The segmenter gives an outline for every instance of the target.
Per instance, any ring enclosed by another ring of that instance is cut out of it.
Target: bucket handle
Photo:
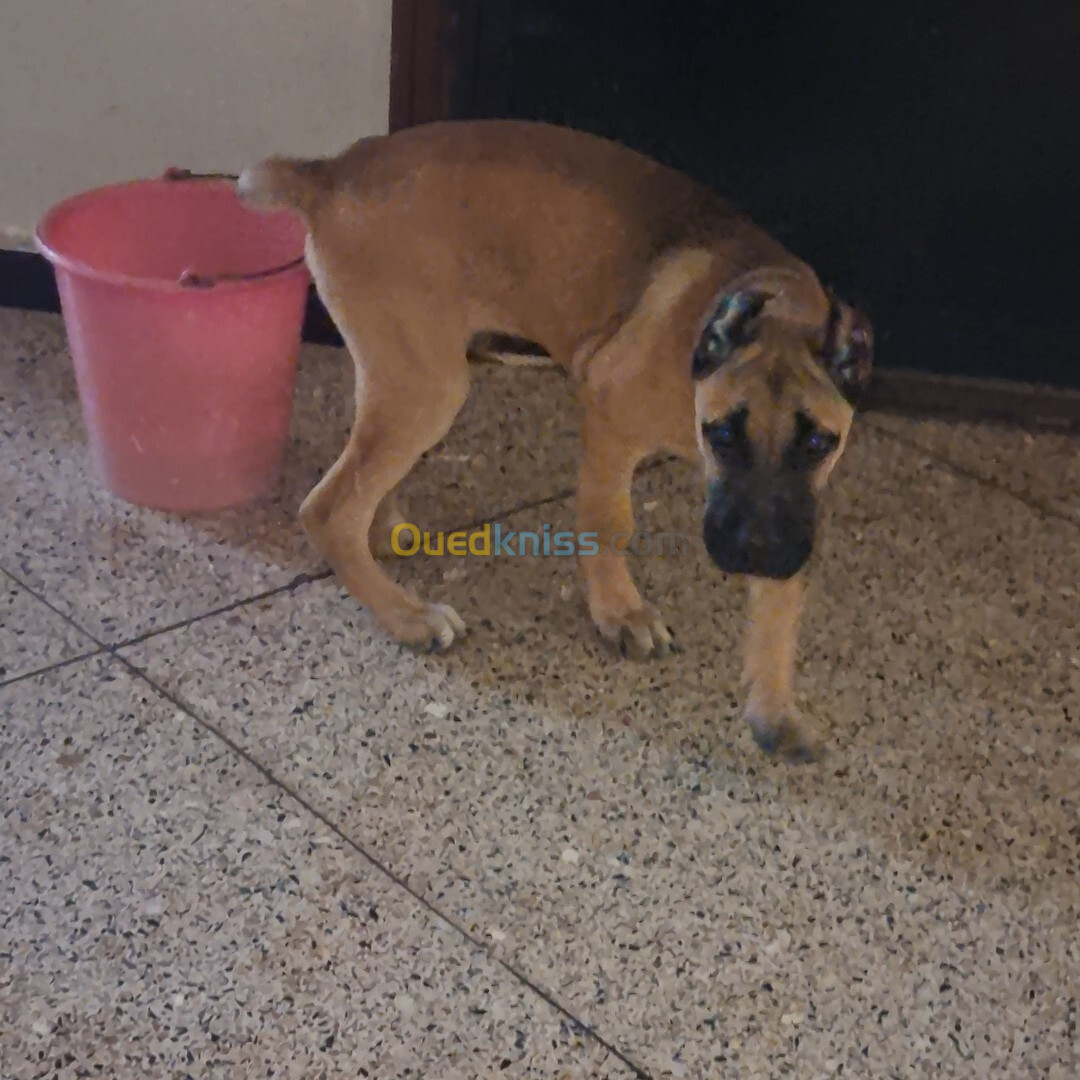
[[[236,282],[257,280],[278,274],[300,265],[305,261],[303,255],[283,264],[263,270],[242,274],[227,274],[209,275],[199,274],[192,271],[184,271],[179,278],[179,284],[183,287],[205,289],[213,288],[218,283],[227,281]],[[175,182],[198,180],[236,181],[240,178],[236,174],[220,173],[196,173],[191,170],[177,167],[168,167],[161,178],[166,181]]]

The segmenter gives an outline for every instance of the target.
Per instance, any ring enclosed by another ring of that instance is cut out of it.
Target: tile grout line
[[[45,606],[52,612],[92,641],[100,649],[107,649],[108,645],[78,623],[69,615],[58,608],[35,588],[16,574],[0,565],[0,574],[6,577],[28,593]]]
[[[0,566],[0,575],[8,579],[85,637],[97,647],[93,650],[8,679],[0,680],[0,689],[28,679],[44,675],[76,663],[109,653],[109,646],[79,624],[75,620],[52,604],[37,590],[5,567]]]
[[[62,660],[55,663],[7,678],[0,679],[0,690],[30,679],[50,674],[77,663],[98,657],[110,655],[110,649],[103,647]]]
[[[1002,484],[992,478],[982,475],[969,467],[955,461],[935,450],[930,449],[911,438],[879,424],[864,420],[864,424],[876,432],[895,442],[920,452],[937,465],[957,475],[978,485],[1009,497],[1043,517],[1061,521],[1076,528],[1080,528],[1080,520],[1049,505]]]
[[[112,653],[139,645],[160,636],[190,627],[202,621],[235,611],[246,606],[292,592],[305,585],[330,578],[334,574],[331,569],[309,573],[305,572],[297,575],[288,582],[256,594],[242,598],[164,626],[150,629],[131,638],[123,639],[105,647]]]
[[[282,595],[288,594],[305,585],[333,578],[333,571],[329,567],[319,571],[299,573],[287,583],[230,602],[164,626],[152,628],[132,637],[112,642],[104,641],[50,601],[36,588],[20,576],[0,565],[0,573],[93,643],[97,648],[9,678],[0,678],[0,688],[28,679],[48,674],[63,667],[104,654],[117,655],[119,650],[131,648],[167,634],[188,628],[201,622]],[[574,493],[574,489],[564,489],[550,496],[522,503],[469,522],[450,531],[473,529],[497,519],[565,500]]]
[[[559,491],[550,496],[526,501],[498,511],[492,514],[471,520],[454,531],[459,531],[475,529],[486,524],[494,524],[500,519],[508,517],[547,505],[563,501],[572,496],[576,489],[571,488]]]
[[[140,634],[114,643],[102,643],[102,647],[111,653],[141,644],[160,636],[195,625],[204,620],[232,612],[255,603],[292,592],[305,585],[330,579],[335,575],[333,569],[325,568],[319,571],[301,573],[285,584],[239,599],[179,621],[147,630]],[[449,532],[471,530],[505,517],[550,504],[564,501],[575,493],[576,489],[569,488],[558,491],[551,495],[517,504],[443,531]],[[81,630],[83,629],[67,616],[53,608],[56,613]],[[19,584],[29,589],[25,584],[9,574]],[[647,465],[646,469],[653,469],[656,465]],[[94,641],[98,640],[84,630]]]
[[[595,1028],[583,1022],[550,993],[508,962],[492,954],[486,944],[429,901],[388,866],[354,839],[296,790],[276,777],[270,769],[251,756],[245,749],[178,696],[161,685],[150,675],[123,656],[109,650],[110,657],[124,665],[131,674],[148,685],[154,692],[227,747],[232,753],[252,766],[263,778],[310,814],[371,866],[410,896],[434,917],[450,927],[472,946],[480,950],[516,980],[539,997],[579,1030],[592,1039],[633,1072],[637,1080],[652,1080],[650,1074],[597,1032]]]
[[[574,496],[577,492],[576,486],[559,490],[551,495],[527,501],[499,510],[494,513],[474,520],[460,527],[462,529],[473,529],[487,523],[493,523],[498,519],[559,502],[563,502]],[[639,467],[635,472],[635,476],[658,469],[671,458],[666,457],[660,457]]]

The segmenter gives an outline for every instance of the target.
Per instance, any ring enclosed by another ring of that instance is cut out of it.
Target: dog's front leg
[[[793,683],[797,636],[805,585],[801,574],[786,580],[750,578],[749,595],[749,619],[745,647],[744,680],[749,690],[745,715],[756,743],[765,751],[795,761],[810,761],[817,757],[819,749],[815,741],[795,718]]]
[[[623,653],[639,660],[665,654],[673,650],[672,634],[658,611],[643,600],[629,573],[625,553],[635,530],[631,494],[633,475],[643,453],[597,415],[587,413],[583,434],[584,447],[577,498],[578,528],[582,551],[580,562],[586,585],[590,615],[603,637],[619,646]]]

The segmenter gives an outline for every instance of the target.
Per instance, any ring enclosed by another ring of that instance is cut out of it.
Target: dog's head
[[[704,529],[706,548],[714,563],[724,572],[776,579],[790,578],[805,565],[813,549],[818,495],[845,446],[857,397],[868,381],[872,364],[873,340],[870,324],[860,313],[829,296],[827,315],[816,325],[798,308],[758,282],[726,292],[710,315],[697,342],[693,358],[699,448],[705,461],[708,489]]]

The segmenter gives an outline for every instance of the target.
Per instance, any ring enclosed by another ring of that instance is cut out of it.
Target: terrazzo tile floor
[[[377,1077],[1074,1077],[1080,1074],[1080,602],[1080,439],[989,427],[866,415],[836,476],[829,530],[804,627],[799,693],[830,749],[821,764],[795,769],[764,760],[739,722],[736,683],[742,595],[692,554],[637,560],[637,578],[674,623],[682,652],[645,666],[612,658],[588,626],[572,559],[403,560],[397,574],[463,613],[473,632],[445,657],[419,656],[392,645],[324,572],[293,522],[294,506],[341,446],[350,373],[336,349],[304,348],[287,470],[278,494],[257,507],[190,519],[126,507],[98,489],[87,472],[78,407],[60,321],[52,316],[0,310],[0,865],[0,1077]],[[482,369],[459,425],[410,480],[405,503],[425,528],[452,528],[488,518],[515,529],[570,523],[576,445],[570,389],[552,372]],[[642,472],[636,497],[643,526],[694,533],[698,498],[691,470],[669,462]]]

